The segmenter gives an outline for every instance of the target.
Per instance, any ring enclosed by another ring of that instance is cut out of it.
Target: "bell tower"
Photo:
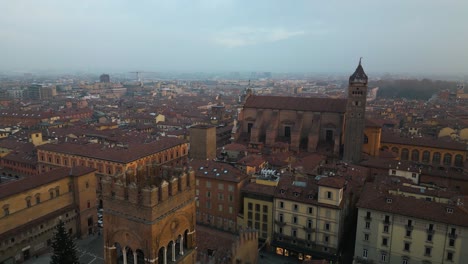
[[[362,146],[364,137],[365,119],[365,115],[368,77],[365,73],[361,64],[361,58],[355,72],[349,77],[348,96],[345,117],[345,128],[344,149],[343,160],[348,162],[355,163],[359,162],[361,159]]]

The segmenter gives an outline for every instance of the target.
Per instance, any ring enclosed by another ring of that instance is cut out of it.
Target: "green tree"
[[[68,232],[66,232],[64,222],[60,220],[56,227],[52,244],[53,252],[50,264],[80,264],[78,259],[76,250],[76,246],[72,238]]]

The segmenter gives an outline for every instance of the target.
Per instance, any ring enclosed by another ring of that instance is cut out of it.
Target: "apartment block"
[[[272,244],[276,249],[277,254],[288,256],[292,256],[301,260],[316,258],[333,260],[337,260],[340,252],[343,232],[344,220],[348,210],[348,202],[346,188],[346,180],[342,177],[332,177],[318,176],[314,178],[291,174],[289,175],[282,175],[274,195],[274,234]]]
[[[463,263],[468,257],[468,212],[461,198],[452,193],[441,190],[433,190],[415,186],[390,186],[383,184],[368,183],[365,187],[357,206],[358,210],[358,216],[355,249],[355,263],[388,263],[401,264],[422,263],[426,264],[433,263]]]

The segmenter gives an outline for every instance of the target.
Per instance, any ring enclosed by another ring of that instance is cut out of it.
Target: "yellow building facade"
[[[340,179],[324,178],[317,181],[313,179],[299,179],[295,178],[293,181],[284,175],[275,193],[274,210],[275,223],[273,244],[277,254],[287,256],[297,257],[299,260],[316,259],[320,259],[337,260],[340,252],[340,242],[343,232],[343,224],[347,211],[344,200],[344,180]]]
[[[0,263],[13,263],[29,259],[34,255],[40,254],[47,250],[51,243],[55,227],[59,219],[63,220],[69,233],[77,237],[85,237],[95,231],[97,221],[96,200],[96,177],[93,169],[82,167],[62,168],[20,180],[0,185],[0,206],[2,210],[0,214]]]
[[[259,177],[255,182],[249,183],[241,189],[241,194],[243,198],[241,214],[237,221],[240,229],[255,228],[258,232],[258,236],[261,241],[269,244],[273,236],[273,218],[274,198],[273,198],[276,186],[278,183],[278,179],[268,179]]]
[[[426,264],[433,263],[464,263],[468,256],[468,245],[467,241],[468,235],[468,213],[459,205],[453,203],[439,202],[427,195],[422,198],[409,197],[410,194],[380,191],[373,187],[366,186],[363,195],[358,203],[358,216],[355,249],[355,263],[390,263],[401,264],[422,263]]]
[[[458,148],[450,148],[447,144],[447,147],[434,146],[426,145],[419,145],[416,141],[412,144],[408,144],[391,142],[381,142],[381,148],[384,149],[390,150],[397,155],[399,160],[409,160],[424,163],[431,164],[436,166],[440,165],[447,166],[451,166],[462,167],[466,159],[466,150],[461,146]]]

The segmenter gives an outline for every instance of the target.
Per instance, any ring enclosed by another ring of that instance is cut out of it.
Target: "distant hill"
[[[457,82],[436,80],[435,81],[428,79],[416,80],[418,79],[408,79],[404,80],[382,80],[369,83],[369,87],[381,87],[378,91],[377,98],[396,98],[417,99],[426,100],[430,98],[434,94],[447,89],[455,91],[457,86]]]

